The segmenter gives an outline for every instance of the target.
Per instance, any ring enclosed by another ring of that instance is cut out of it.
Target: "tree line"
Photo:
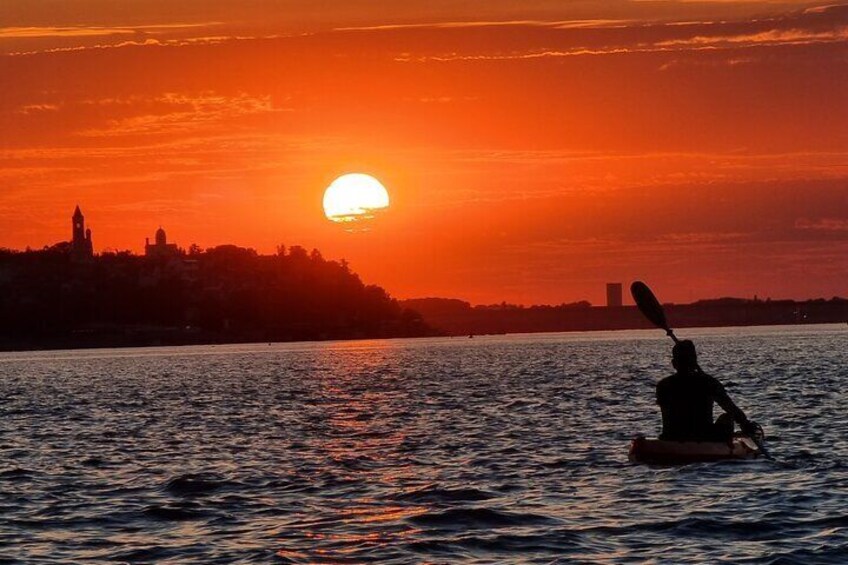
[[[253,249],[224,245],[204,250],[197,247],[165,257],[151,258],[124,252],[106,252],[87,260],[75,259],[66,246],[60,245],[38,251],[0,250],[0,339],[7,348],[72,345],[142,345],[153,343],[235,342],[420,336],[434,334],[416,311],[403,307],[380,286],[364,284],[345,261],[325,260],[317,249],[309,252],[301,246],[279,247],[275,255],[262,255]]]

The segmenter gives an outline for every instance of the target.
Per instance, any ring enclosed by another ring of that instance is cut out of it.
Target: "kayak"
[[[756,459],[762,455],[758,447],[749,437],[735,437],[729,442],[693,442],[671,441],[656,439],[649,439],[640,435],[632,440],[629,453],[629,460],[636,463],[663,464],[669,465],[730,460]]]
[[[639,435],[632,440],[629,453],[629,461],[639,463],[674,465],[701,462],[754,459],[760,457],[762,453],[757,446],[749,437],[734,437],[730,442],[693,442],[671,441],[652,439]]]

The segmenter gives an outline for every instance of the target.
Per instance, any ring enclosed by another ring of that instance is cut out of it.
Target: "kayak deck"
[[[730,460],[754,459],[761,456],[761,452],[753,441],[746,437],[734,437],[730,442],[687,442],[652,439],[639,435],[632,440],[629,453],[629,460],[636,463],[663,464],[669,465]]]

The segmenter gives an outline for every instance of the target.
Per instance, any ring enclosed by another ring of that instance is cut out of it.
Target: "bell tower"
[[[93,256],[93,246],[91,238],[91,230],[85,228],[85,218],[77,204],[72,219],[72,233],[71,248],[72,254],[78,258],[89,258]]]
[[[72,234],[72,243],[74,247],[81,245],[85,242],[85,221],[84,217],[78,204],[72,217],[72,225],[73,229]]]

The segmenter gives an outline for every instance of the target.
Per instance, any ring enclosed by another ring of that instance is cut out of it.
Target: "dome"
[[[160,227],[156,232],[155,237],[156,245],[163,246],[167,244],[167,239],[166,232]]]

